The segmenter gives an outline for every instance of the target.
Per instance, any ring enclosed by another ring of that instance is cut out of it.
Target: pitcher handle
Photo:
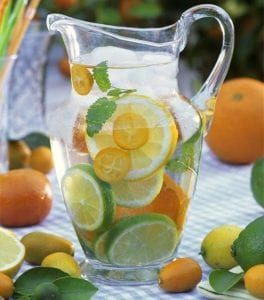
[[[194,104],[201,110],[206,110],[206,101],[216,96],[218,91],[222,84],[226,76],[230,63],[232,56],[234,45],[234,29],[232,21],[226,11],[215,5],[206,4],[202,5],[195,6],[185,11],[182,15],[180,21],[180,25],[183,30],[179,31],[185,32],[184,41],[181,51],[184,48],[187,41],[187,37],[189,33],[191,25],[196,21],[202,18],[207,17],[211,17],[216,19],[220,26],[223,36],[223,38],[221,50],[215,65],[210,74],[200,89],[191,99]]]

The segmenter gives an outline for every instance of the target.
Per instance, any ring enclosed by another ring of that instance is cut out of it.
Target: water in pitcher
[[[177,94],[176,77],[178,66],[174,56],[160,52],[139,52],[113,47],[98,47],[91,52],[75,59],[71,64],[72,80],[72,94],[63,107],[54,112],[50,119],[51,141],[58,179],[62,190],[66,206],[81,244],[90,264],[103,269],[113,274],[113,265],[117,268],[135,270],[140,266],[155,266],[174,257],[180,240],[189,204],[194,191],[201,147],[202,123],[199,111],[185,98]]]

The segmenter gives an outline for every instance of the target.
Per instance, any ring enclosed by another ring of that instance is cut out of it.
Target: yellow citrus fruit
[[[72,85],[75,91],[80,95],[87,95],[90,91],[92,88],[94,80],[93,79],[92,75],[86,66],[78,64],[73,64],[71,67],[71,77]]]
[[[56,252],[54,253],[49,255],[44,258],[41,264],[42,267],[50,267],[59,269],[63,271],[73,277],[81,277],[81,270],[79,265],[77,261],[70,255],[63,252]]]
[[[1,296],[6,299],[8,299],[13,293],[14,289],[14,285],[12,279],[8,276],[3,273],[0,273],[0,298],[1,300]]]
[[[128,150],[130,156],[131,164],[130,170],[123,179],[128,180],[136,180],[145,178],[153,174],[168,161],[175,149],[178,137],[178,131],[176,127],[174,118],[167,107],[162,102],[140,95],[132,94],[123,97],[115,102],[117,106],[115,111],[111,117],[105,123],[100,132],[96,134],[92,137],[86,136],[87,147],[90,154],[94,160],[98,152],[106,148],[120,148],[121,141],[120,134],[120,125],[116,126],[112,125],[122,123],[122,127],[132,131],[136,135],[137,147],[139,148]],[[138,119],[143,120],[144,126],[143,130],[135,128],[133,119]],[[135,148],[130,142],[125,141],[125,147]],[[121,133],[124,137],[124,128]],[[119,134],[115,131],[119,129]],[[118,121],[121,117],[122,122]],[[125,117],[128,117],[127,122]]]
[[[121,148],[130,150],[139,148],[147,142],[149,134],[149,131],[147,127],[147,123],[143,117],[138,114],[134,113],[125,113],[116,118],[113,125],[113,136],[115,141]]]
[[[263,299],[264,299],[264,264],[258,264],[260,265],[256,265],[247,270],[244,276],[244,280],[245,286],[249,293],[258,298]]]
[[[102,180],[110,183],[119,181],[123,179],[129,171],[131,163],[129,153],[117,148],[111,148],[106,148],[98,152],[94,160],[94,170],[97,176]]]
[[[42,146],[40,146],[32,150],[30,158],[30,163],[29,161],[31,168],[32,168],[45,174],[49,173],[52,170],[53,166],[53,160],[51,151],[48,147]]]
[[[0,228],[0,243],[1,247],[0,256],[0,272],[5,274],[11,277],[14,277],[17,273],[21,266],[24,260],[25,252],[25,248],[23,244],[17,239],[14,236],[14,235],[7,230]]]
[[[264,86],[263,82],[249,78],[236,78],[225,82],[222,87],[217,98],[215,112],[211,127],[206,138],[207,144],[217,157],[228,163],[241,164],[251,163],[264,155],[264,139],[263,135],[264,131]]]

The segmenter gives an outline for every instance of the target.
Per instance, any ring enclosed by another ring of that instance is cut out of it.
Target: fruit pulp
[[[168,261],[175,257],[184,226],[187,212],[195,187],[201,149],[202,133],[202,123],[199,111],[186,99],[178,94],[176,81],[177,67],[174,57],[165,53],[129,52],[126,61],[121,65],[116,65],[113,57],[108,59],[108,72],[111,86],[134,91],[109,100],[115,102],[115,110],[103,123],[100,129],[92,135],[88,133],[89,119],[86,114],[97,100],[107,96],[107,92],[102,92],[96,83],[89,80],[88,95],[83,94],[86,75],[77,79],[82,91],[78,91],[78,84],[73,84],[71,99],[57,109],[50,118],[50,129],[51,143],[57,176],[64,196],[65,203],[86,258],[86,262],[83,267],[84,271],[100,279],[115,282],[123,281],[127,283],[150,282],[155,280],[158,268]],[[81,65],[81,69],[93,74],[95,65],[103,61],[113,51],[112,47],[98,47],[91,53],[78,58],[71,66]],[[124,55],[123,51],[116,47],[114,55]],[[165,236],[168,243],[163,243]],[[71,82],[77,82],[74,77]]]

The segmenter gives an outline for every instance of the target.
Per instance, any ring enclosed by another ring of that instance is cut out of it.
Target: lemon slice
[[[123,266],[138,266],[156,262],[170,257],[174,252],[176,248],[178,240],[177,230],[174,222],[167,216],[160,214],[156,214],[147,214],[125,217],[121,219],[111,228],[105,241],[107,257],[112,264]]]
[[[87,95],[90,91],[92,88],[94,80],[93,79],[92,75],[89,71],[86,66],[78,64],[73,64],[71,67],[71,78],[73,89],[80,95]]]
[[[152,202],[159,193],[162,187],[163,181],[163,169],[151,176],[145,179],[134,181],[122,181],[112,184],[112,188],[115,201],[118,205],[128,207],[141,207],[147,205]]]
[[[17,273],[21,266],[24,260],[25,252],[25,248],[24,246],[19,240],[15,238],[14,234],[8,230],[1,228],[0,229],[0,272],[5,274],[11,277],[14,277]]]
[[[116,130],[115,123],[122,116],[129,114],[137,115],[137,118],[144,119],[144,121],[147,125],[147,133],[143,133],[146,131],[137,130],[133,127],[133,131],[136,132],[137,139],[138,144],[136,149],[131,149],[128,151],[131,161],[131,167],[129,171],[123,179],[128,180],[136,180],[146,178],[154,173],[167,162],[174,151],[177,143],[178,133],[173,117],[167,107],[160,101],[139,95],[131,94],[126,96],[125,96],[116,101],[117,106],[115,111],[111,117],[103,126],[100,132],[96,134],[92,137],[86,136],[87,148],[92,158],[94,159],[99,151],[106,148],[119,148],[121,144],[120,142],[116,143]],[[131,130],[131,119],[128,118],[127,126],[127,130]],[[124,142],[131,148],[132,143]],[[125,127],[124,123],[124,119],[122,119],[122,126]],[[142,140],[137,137],[144,135]]]
[[[74,222],[79,228],[91,231],[94,230],[107,228],[112,223],[115,207],[112,195],[111,188],[109,184],[100,180],[95,174],[92,168],[89,164],[79,164],[67,170],[67,171],[62,180],[62,190],[67,208]]]

